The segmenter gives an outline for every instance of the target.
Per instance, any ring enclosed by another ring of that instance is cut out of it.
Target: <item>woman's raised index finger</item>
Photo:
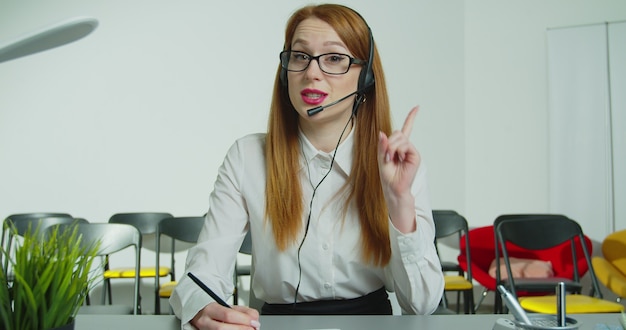
[[[410,136],[413,126],[414,119],[419,109],[419,106],[417,106],[412,109],[411,110],[406,118],[401,132],[407,136]]]

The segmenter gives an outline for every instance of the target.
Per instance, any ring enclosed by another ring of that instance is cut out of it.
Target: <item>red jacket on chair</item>
[[[469,231],[470,241],[472,273],[473,279],[488,290],[492,291],[496,291],[496,279],[489,274],[489,270],[495,258],[495,237],[493,225],[474,228]],[[549,249],[541,250],[529,250],[523,249],[512,244],[507,245],[509,252],[509,257],[524,259],[530,259],[547,261],[551,263],[554,276],[572,279],[574,275],[572,258],[570,249],[568,243],[563,244]],[[579,276],[582,278],[588,269],[580,243],[577,240],[576,251]],[[460,239],[460,253],[457,259],[462,268],[467,272],[467,261],[465,257],[465,249],[464,238]],[[592,241],[585,235],[585,240],[589,253],[592,254]],[[518,292],[518,295],[524,295],[524,292]],[[498,254],[502,257],[502,252]]]

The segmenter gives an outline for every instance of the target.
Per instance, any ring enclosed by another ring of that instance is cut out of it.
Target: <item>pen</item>
[[[202,289],[218,303],[223,306],[228,308],[232,308],[227,303],[218,296],[208,287],[200,280],[194,275],[190,272],[188,272],[187,275]]]

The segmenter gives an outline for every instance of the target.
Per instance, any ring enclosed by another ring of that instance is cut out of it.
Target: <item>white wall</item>
[[[466,214],[474,225],[491,223],[498,214],[517,212],[544,212],[548,211],[547,68],[546,32],[548,28],[621,20],[626,19],[626,2],[617,0],[586,0],[582,1],[556,0],[508,1],[483,0],[465,2],[465,103],[465,142],[464,149],[466,160],[464,177],[466,186],[465,197]]]
[[[621,179],[626,166],[626,137],[626,104],[620,104],[619,100],[626,88],[626,83],[619,77],[626,77],[626,21],[619,23],[602,23],[571,27],[550,29],[548,33],[549,147],[549,192],[550,208],[551,212],[566,213],[574,219],[586,219],[588,225],[585,232],[590,238],[600,241],[614,231],[626,228],[626,214],[620,212],[623,205],[624,196],[619,193],[626,190],[626,178]]]

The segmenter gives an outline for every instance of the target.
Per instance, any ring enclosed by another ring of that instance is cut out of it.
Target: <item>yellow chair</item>
[[[192,216],[190,217],[173,217],[161,220],[157,228],[156,237],[156,269],[161,268],[160,263],[160,256],[162,251],[161,246],[161,236],[164,235],[171,238],[171,246],[169,251],[170,255],[170,267],[172,274],[171,280],[163,284],[160,283],[160,278],[155,276],[155,314],[160,314],[160,300],[169,298],[177,283],[175,276],[175,253],[186,250],[192,247],[190,244],[184,245],[179,244],[177,248],[175,242],[196,243],[200,232],[203,226],[205,217],[201,216]]]
[[[444,276],[444,295],[441,302],[444,309],[448,308],[447,298],[445,292],[457,292],[456,309],[457,314],[460,310],[460,294],[463,293],[464,312],[467,314],[474,313],[473,282],[471,266],[469,266],[466,273],[457,262],[441,261]],[[469,246],[468,225],[466,219],[455,211],[451,210],[433,210],[433,219],[435,226],[435,246],[439,252],[438,246],[444,238],[454,237],[454,244],[457,245],[462,236],[464,239],[465,246]],[[466,260],[471,260],[470,249],[465,249],[465,256]],[[449,274],[454,272],[454,275]]]
[[[495,223],[496,241],[499,244],[508,274],[512,274],[508,248],[513,245],[532,250],[543,250],[559,246],[568,245],[562,251],[569,251],[559,259],[563,262],[569,262],[576,261],[576,266],[582,266],[577,263],[583,263],[589,267],[587,272],[591,280],[592,289],[590,295],[584,295],[580,293],[581,283],[578,282],[582,275],[575,271],[574,282],[570,284],[570,280],[556,280],[566,283],[566,287],[571,285],[574,293],[566,294],[566,314],[595,313],[618,313],[624,311],[624,306],[618,303],[603,299],[598,280],[591,263],[590,251],[586,244],[581,243],[586,241],[582,229],[577,222],[562,215],[539,214],[533,215],[519,214],[521,215],[508,215],[499,217]],[[557,314],[557,307],[556,288],[558,283],[554,278],[518,279],[512,276],[503,282],[509,291],[517,298],[517,291],[522,290],[539,296],[530,295],[519,298],[520,304],[525,310],[537,313],[548,314]],[[582,251],[583,259],[577,256],[578,251]],[[574,266],[574,270],[579,268]]]
[[[590,296],[581,294],[566,294],[566,314],[586,314],[609,313],[618,313],[624,310],[624,307],[620,304]],[[546,295],[548,296],[528,297],[519,297],[520,304],[525,310],[545,314],[557,314],[557,299],[555,295]]]
[[[622,298],[626,297],[626,230],[620,230],[609,235],[602,241],[602,256],[597,256],[592,258],[592,263],[599,281],[617,296],[617,302],[620,302]]]

